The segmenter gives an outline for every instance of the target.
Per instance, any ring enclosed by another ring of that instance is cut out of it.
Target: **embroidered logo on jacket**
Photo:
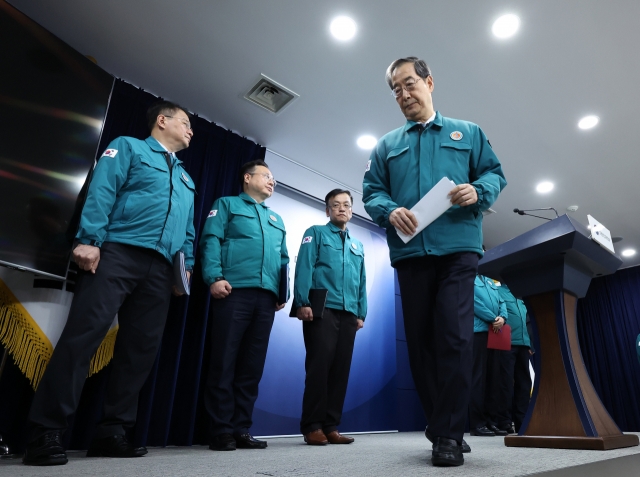
[[[313,238],[312,236],[306,236],[308,237],[304,237],[302,241],[302,244],[311,243]]]
[[[188,183],[189,181],[188,177],[183,173],[181,173],[181,176],[184,181]]]
[[[462,139],[463,135],[460,131],[455,131],[450,134],[450,138],[455,141],[458,141]]]
[[[274,221],[275,222],[277,222],[277,218],[273,215],[270,215],[270,219]]]
[[[215,217],[217,214],[218,210],[211,210],[209,213],[207,218]]]
[[[367,163],[367,165],[365,171],[366,172],[368,172],[370,169],[371,164],[371,160],[370,159]]]
[[[102,156],[103,157],[109,157],[113,158],[117,155],[118,151],[119,150],[113,149],[109,149],[105,150]]]

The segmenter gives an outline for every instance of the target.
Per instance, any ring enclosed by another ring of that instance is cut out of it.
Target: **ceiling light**
[[[632,249],[626,249],[621,252],[622,257],[623,256],[628,257],[634,256],[636,254],[636,250]]]
[[[335,18],[330,25],[330,30],[333,36],[337,39],[343,41],[349,40],[355,36],[356,31],[357,27],[355,22],[350,18],[345,16],[341,16]]]
[[[541,193],[545,193],[549,192],[554,189],[554,184],[550,182],[540,182],[536,187],[537,192]]]
[[[600,119],[596,116],[592,115],[584,117],[578,122],[578,127],[582,129],[590,129],[594,127],[598,124],[599,120]]]
[[[365,150],[369,150],[373,149],[376,145],[378,140],[374,137],[370,135],[362,135],[364,136],[360,136],[357,140],[357,145],[361,148]]]
[[[499,38],[506,38],[510,37],[516,33],[519,27],[520,23],[519,17],[513,14],[508,14],[500,17],[494,22],[492,27],[492,31],[495,36]]]

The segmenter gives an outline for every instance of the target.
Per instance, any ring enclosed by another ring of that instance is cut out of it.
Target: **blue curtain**
[[[138,411],[138,422],[130,434],[136,445],[190,445],[194,443],[205,443],[208,420],[202,404],[202,395],[208,369],[208,348],[209,292],[201,277],[198,254],[190,297],[173,297],[171,304],[161,348],[152,371],[140,395]],[[239,172],[244,163],[265,157],[265,148],[198,116],[191,119],[194,135],[189,148],[177,154],[196,184],[195,215],[196,243],[213,201],[221,196],[236,195],[241,191]],[[99,156],[113,138],[124,135],[144,139],[149,135],[145,114],[148,107],[159,98],[120,80],[116,80],[98,150]],[[0,383],[0,432],[12,448],[19,451],[26,443],[23,429],[33,392],[10,358]],[[109,366],[86,381],[78,409],[64,438],[65,444],[70,449],[87,449],[96,424],[101,416],[102,399],[110,370]],[[198,105],[184,105],[193,108]]]
[[[586,297],[578,301],[577,318],[579,340],[585,364],[595,388],[607,410],[623,432],[640,432],[640,367],[637,357],[635,341],[640,329],[640,266],[617,271],[614,275],[597,278],[592,281]]]

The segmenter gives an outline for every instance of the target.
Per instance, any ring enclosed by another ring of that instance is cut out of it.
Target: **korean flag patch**
[[[366,167],[365,172],[368,172],[370,169],[371,164],[371,160],[369,160]]]
[[[115,149],[108,149],[106,150],[105,150],[102,156],[103,157],[108,157],[115,158],[115,157],[119,151]]]
[[[303,238],[302,244],[311,243],[313,238],[312,236],[308,236]]]
[[[217,214],[218,210],[211,210],[208,215],[208,218],[215,217]]]

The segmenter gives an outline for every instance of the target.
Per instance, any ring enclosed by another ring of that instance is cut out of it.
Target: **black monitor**
[[[0,0],[0,264],[54,278],[65,279],[72,241],[77,227],[72,220],[78,195],[94,162],[114,80],[112,76],[4,1]]]

